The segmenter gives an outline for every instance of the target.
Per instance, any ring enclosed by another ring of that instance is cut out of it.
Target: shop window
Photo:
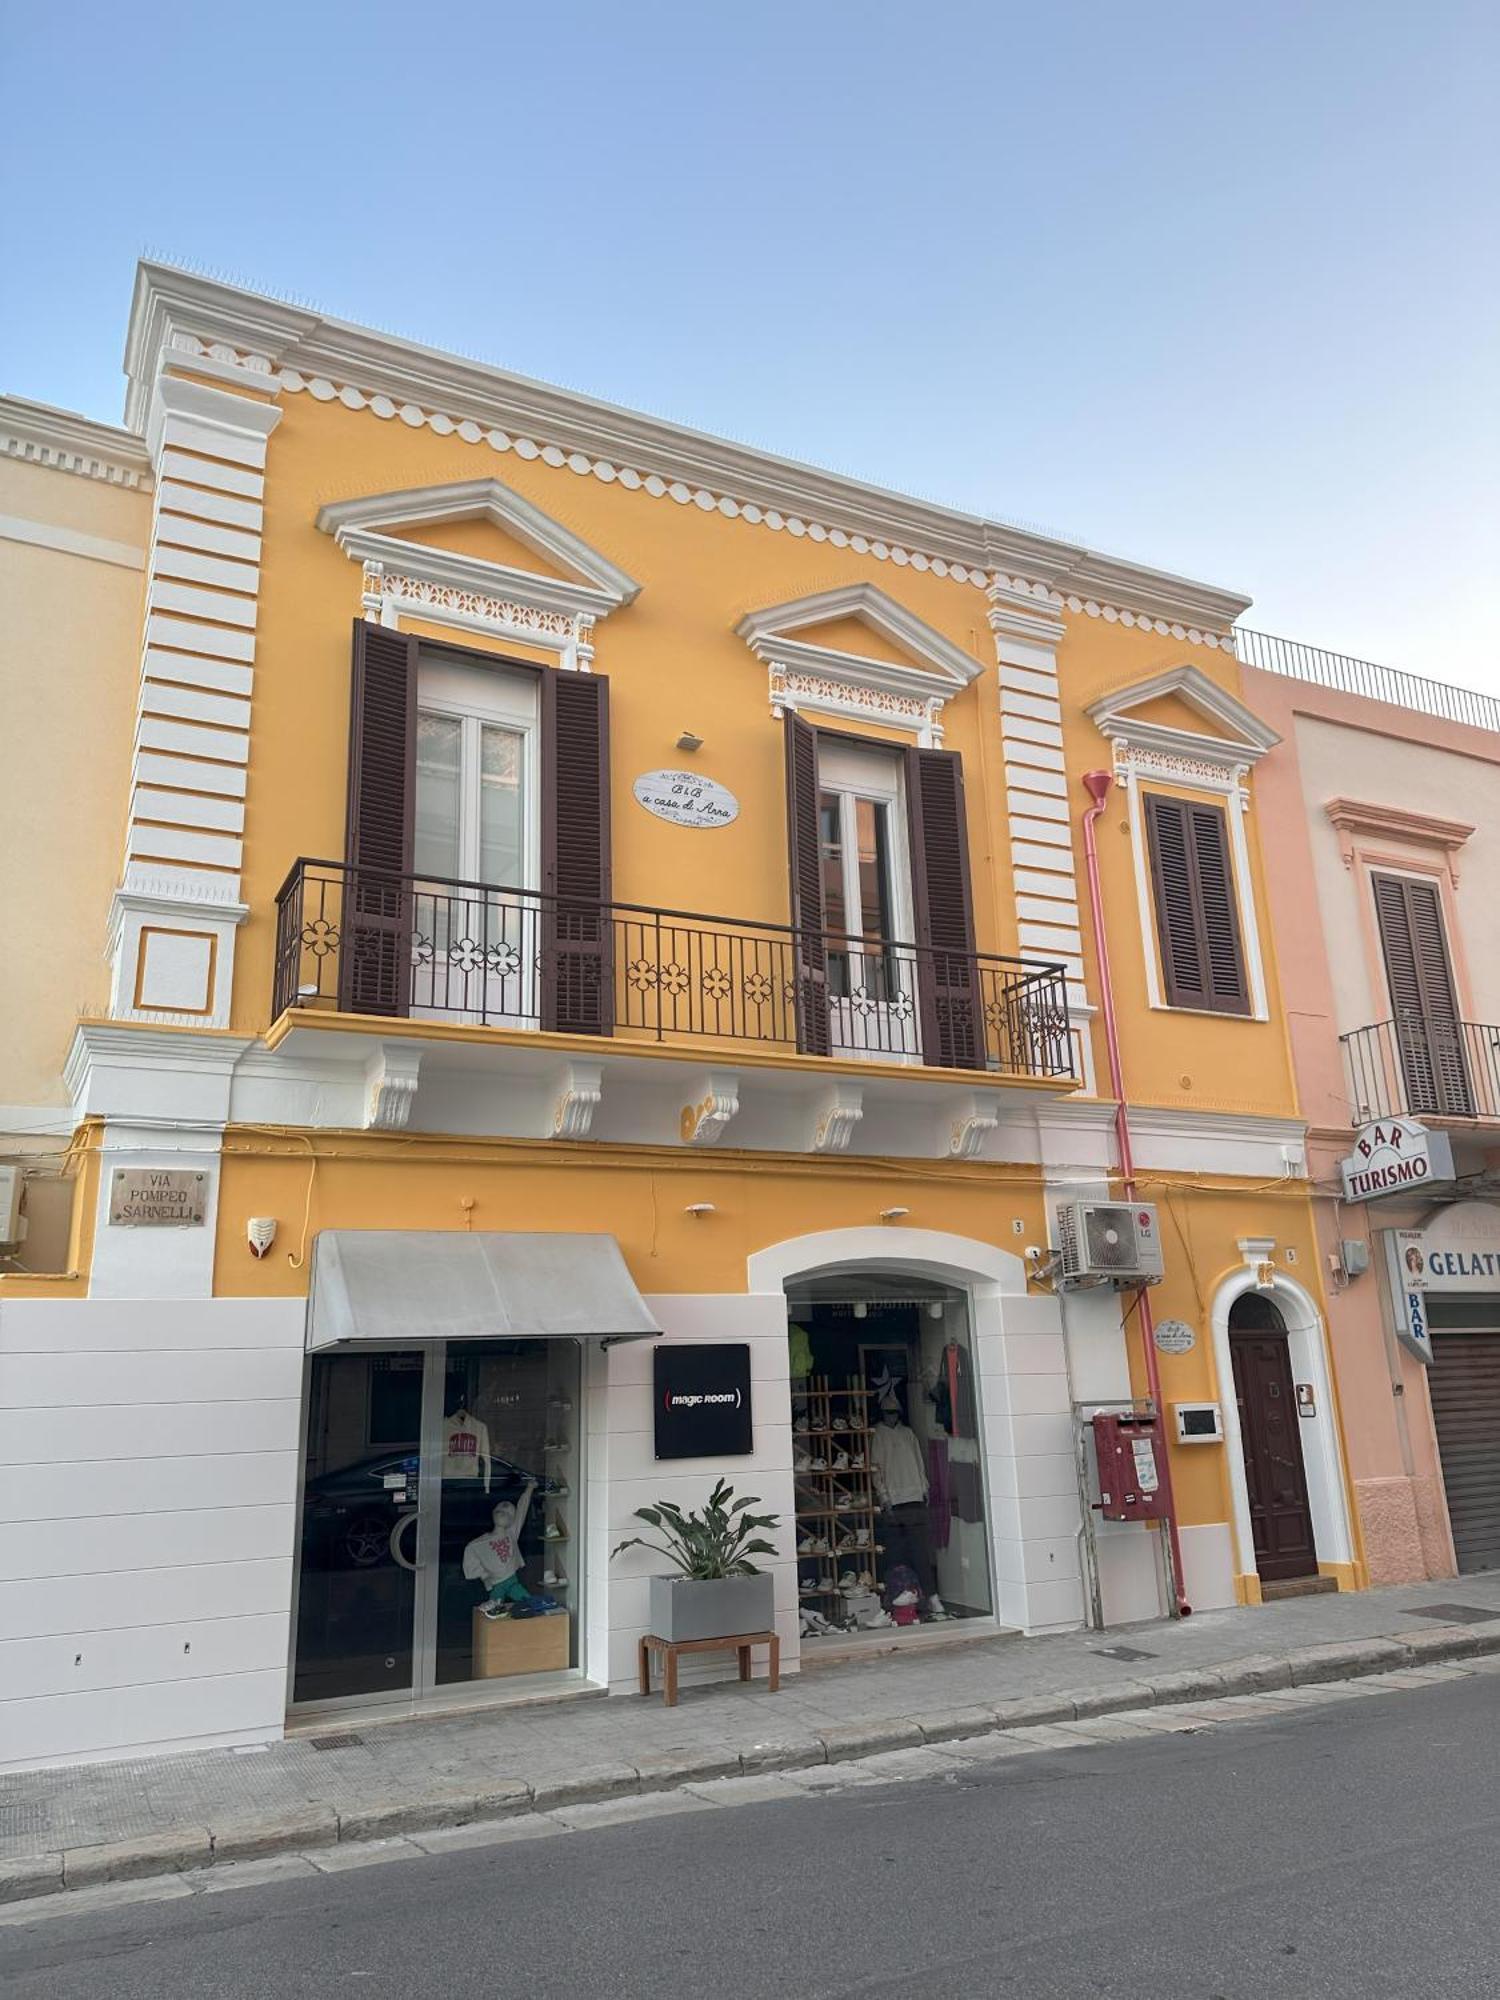
[[[889,1630],[992,1615],[993,1597],[979,1412],[966,1298],[952,1289],[923,1284],[905,1291],[833,1277],[801,1286],[789,1300],[799,1611],[804,1639]]]

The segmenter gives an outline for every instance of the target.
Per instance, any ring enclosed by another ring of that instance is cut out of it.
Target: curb
[[[1393,1670],[1500,1653],[1499,1619],[1484,1625],[1423,1628],[1375,1638],[1310,1645],[1283,1655],[1250,1655],[1212,1667],[1126,1680],[1104,1687],[942,1709],[918,1715],[833,1725],[804,1736],[756,1744],[743,1752],[669,1752],[629,1763],[588,1767],[562,1779],[541,1782],[497,1781],[485,1786],[437,1792],[400,1802],[352,1807],[308,1806],[271,1816],[220,1820],[206,1825],[0,1862],[0,1905],[13,1905],[75,1889],[206,1869],[215,1864],[499,1820],[721,1779],[811,1768],[907,1749],[1145,1708],[1335,1682]]]

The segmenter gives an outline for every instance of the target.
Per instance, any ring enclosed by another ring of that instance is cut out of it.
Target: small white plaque
[[[1167,1319],[1157,1324],[1154,1329],[1155,1344],[1160,1351],[1169,1354],[1181,1354],[1192,1350],[1196,1342],[1196,1332],[1189,1323],[1176,1319]]]
[[[718,782],[691,771],[664,769],[643,774],[634,781],[633,794],[638,803],[655,816],[674,824],[694,828],[712,828],[730,824],[739,814],[739,803],[734,794]]]

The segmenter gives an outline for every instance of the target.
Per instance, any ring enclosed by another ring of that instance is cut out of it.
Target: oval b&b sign
[[[634,781],[633,794],[638,803],[655,816],[674,824],[698,828],[708,828],[728,825],[738,816],[739,803],[734,794],[718,782],[690,771],[665,769],[644,773]]]

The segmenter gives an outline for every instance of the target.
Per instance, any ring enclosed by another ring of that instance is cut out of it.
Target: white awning
[[[324,1230],[315,1239],[307,1339],[309,1351],[355,1342],[398,1346],[426,1340],[595,1338],[610,1342],[659,1336],[661,1332],[632,1279],[616,1239],[609,1234],[370,1230]]]

